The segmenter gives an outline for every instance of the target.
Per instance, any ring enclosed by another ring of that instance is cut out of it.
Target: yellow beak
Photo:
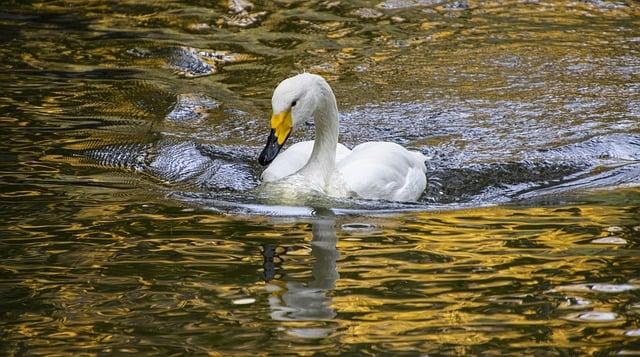
[[[273,114],[271,118],[271,128],[275,131],[274,133],[277,139],[278,145],[283,145],[285,141],[289,135],[292,129],[292,118],[291,111],[287,110],[277,114]]]
[[[290,110],[288,110],[277,114],[273,114],[271,118],[271,130],[264,149],[261,153],[258,160],[261,165],[267,165],[273,161],[286,141],[292,130],[292,115]]]

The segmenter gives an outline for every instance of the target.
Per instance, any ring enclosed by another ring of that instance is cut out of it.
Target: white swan
[[[284,80],[275,88],[272,99],[271,131],[266,145],[259,158],[260,165],[270,164],[261,175],[263,182],[279,182],[291,186],[295,189],[312,189],[334,197],[352,197],[398,201],[416,201],[422,194],[426,186],[426,177],[425,156],[420,153],[408,150],[398,144],[387,142],[369,142],[361,144],[350,150],[338,142],[338,111],[335,97],[328,83],[320,76],[307,73],[303,73]],[[310,119],[314,120],[317,140],[302,142],[295,144],[278,156],[279,152],[293,129]]]

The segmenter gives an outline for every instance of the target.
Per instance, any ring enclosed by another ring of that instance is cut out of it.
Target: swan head
[[[273,161],[288,138],[293,130],[305,122],[313,118],[326,89],[331,90],[326,81],[320,76],[308,73],[302,73],[284,80],[276,87],[273,93],[272,102],[271,131],[264,149],[259,156],[259,163],[262,165],[267,165]]]

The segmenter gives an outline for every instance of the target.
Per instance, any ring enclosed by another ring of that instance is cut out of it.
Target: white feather
[[[298,172],[308,161],[311,155],[314,143],[314,141],[302,141],[291,146],[286,150],[278,155],[270,165],[262,172],[261,179],[266,182],[272,182],[277,181]],[[336,148],[336,162],[340,161],[352,152],[342,144],[338,144]]]
[[[274,113],[278,113],[284,110],[291,110],[294,128],[312,117],[316,125],[316,140],[297,143],[279,155],[261,175],[264,182],[277,182],[297,187],[303,191],[311,187],[330,196],[339,197],[356,197],[368,199],[381,199],[397,201],[416,201],[422,194],[426,186],[426,157],[420,153],[408,150],[398,144],[387,142],[369,142],[358,145],[351,151],[338,142],[338,112],[335,98],[329,86],[321,76],[304,73],[287,79],[280,83],[274,92],[272,102]],[[294,101],[298,102],[294,107],[290,106]]]

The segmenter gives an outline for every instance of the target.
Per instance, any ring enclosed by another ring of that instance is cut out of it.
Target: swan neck
[[[310,174],[312,179],[320,178],[322,182],[316,182],[324,187],[328,182],[329,178],[334,170],[336,157],[336,150],[338,142],[338,110],[334,94],[328,86],[321,91],[321,99],[317,109],[314,114],[314,119],[316,134],[314,144],[310,158],[304,168],[305,173]]]

